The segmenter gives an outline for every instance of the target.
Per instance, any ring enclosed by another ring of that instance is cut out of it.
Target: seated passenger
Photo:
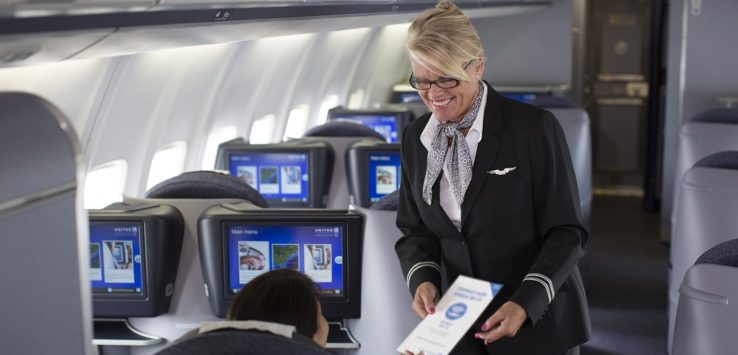
[[[266,355],[292,353],[321,355],[330,353],[325,350],[328,333],[328,324],[322,314],[316,287],[311,279],[298,271],[286,269],[267,272],[255,278],[237,294],[229,308],[226,321],[214,322],[204,322],[201,327],[186,334],[170,346],[157,353],[158,355],[181,354],[253,354]]]

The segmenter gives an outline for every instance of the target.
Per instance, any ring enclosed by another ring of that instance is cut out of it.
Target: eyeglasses
[[[434,81],[424,80],[419,80],[415,77],[412,73],[409,79],[410,85],[414,88],[418,90],[429,90],[434,83],[438,88],[445,89],[450,89],[456,87],[461,83],[461,79],[446,77],[440,77]],[[474,60],[470,60],[463,68],[463,70],[467,70],[467,69],[471,64]]]

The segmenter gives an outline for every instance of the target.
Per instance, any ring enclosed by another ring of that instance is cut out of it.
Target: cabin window
[[[295,138],[303,137],[302,136],[307,126],[308,117],[309,111],[309,106],[305,104],[298,106],[292,110],[289,115],[285,133],[282,139]]]
[[[273,132],[275,124],[275,115],[269,114],[253,122],[250,134],[249,142],[253,144],[266,144],[272,141]]]
[[[209,135],[206,145],[202,161],[201,168],[207,170],[214,169],[217,152],[220,144],[233,139],[237,138],[237,131],[234,125],[220,128]]]
[[[155,153],[152,161],[146,186],[147,190],[159,183],[165,180],[178,175],[184,171],[184,167],[186,154],[186,142],[180,141],[165,146]]]
[[[121,159],[108,162],[95,167],[88,172],[85,180],[84,193],[84,207],[87,209],[100,209],[112,203],[122,201],[122,194],[124,190],[127,171],[127,165],[126,161]]]
[[[319,125],[325,123],[327,120],[329,110],[339,105],[339,97],[336,95],[328,95],[324,100],[321,106],[318,116],[317,124]]]

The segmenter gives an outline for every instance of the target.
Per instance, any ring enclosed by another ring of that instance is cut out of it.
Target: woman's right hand
[[[412,308],[416,315],[422,319],[424,319],[427,315],[435,313],[435,306],[439,298],[439,292],[432,282],[427,281],[422,283],[417,287],[412,305]]]

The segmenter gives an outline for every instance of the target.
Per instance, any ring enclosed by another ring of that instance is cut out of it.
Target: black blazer
[[[589,245],[589,234],[581,222],[577,187],[567,143],[560,125],[551,113],[539,108],[502,97],[488,85],[482,137],[477,149],[472,177],[461,208],[461,233],[455,228],[439,203],[439,179],[434,183],[432,205],[427,205],[422,198],[422,187],[426,169],[427,151],[420,141],[420,135],[431,116],[427,114],[413,121],[403,132],[402,147],[402,176],[397,224],[403,235],[397,242],[395,247],[411,293],[424,281],[431,281],[441,290],[441,269],[450,283],[459,275],[465,275],[505,285],[460,344],[481,341],[472,339],[481,323],[506,301],[514,301],[525,309],[529,318],[515,337],[501,339],[487,346],[488,354],[558,354],[589,339],[591,330],[587,302],[577,264]],[[504,175],[488,174],[490,170],[501,170],[509,167],[516,168]],[[466,354],[470,351],[454,351]]]

